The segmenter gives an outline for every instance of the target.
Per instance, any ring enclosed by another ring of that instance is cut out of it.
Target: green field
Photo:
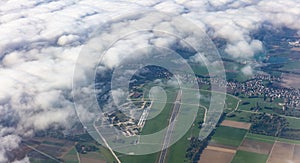
[[[176,162],[185,162],[188,160],[185,155],[186,153],[186,151],[189,146],[190,141],[187,139],[190,138],[192,136],[196,137],[199,136],[199,132],[200,130],[198,126],[198,122],[202,120],[204,115],[204,109],[200,109],[197,114],[197,118],[195,120],[193,125],[185,135],[177,142],[172,146],[169,149],[167,158],[167,162],[171,163]]]
[[[247,132],[247,130],[235,128],[225,126],[221,126],[216,129],[215,133],[212,138],[211,141],[215,143],[231,146],[238,147],[241,143],[244,137]]]
[[[142,155],[133,155],[135,156],[126,155],[118,154],[118,156],[122,163],[154,163],[156,161],[157,157],[160,154],[158,153],[152,153],[154,154]]]
[[[186,156],[185,158],[186,150],[189,146],[189,142],[188,138],[192,136],[198,136],[200,130],[198,126],[198,122],[202,120],[204,115],[204,109],[200,108],[197,114],[196,121],[195,119],[194,124],[183,137],[168,149],[167,159],[168,161],[166,162],[182,162],[187,161],[187,160]],[[167,120],[169,117],[172,110],[173,103],[176,95],[177,94],[171,91],[165,91],[168,95],[168,102],[170,103],[167,103],[164,109],[159,115],[154,118],[147,121],[142,131],[142,134],[150,134],[156,132],[160,130],[168,125],[168,121]],[[155,154],[151,154],[140,156],[134,156],[124,155],[120,154],[119,157],[122,162],[127,163],[141,163],[139,162],[148,163],[152,163],[156,161],[160,153],[153,153]],[[194,98],[190,93],[189,95],[185,96],[185,98],[187,101],[189,97]]]
[[[51,145],[62,147],[65,145],[62,143],[54,142],[48,141],[44,141],[41,143]]]
[[[300,140],[294,140],[282,138],[270,136],[261,135],[257,134],[247,133],[246,138],[249,139],[265,142],[270,143],[274,143],[276,141],[284,142],[294,144],[300,144]]]
[[[289,123],[289,128],[298,129],[300,129],[300,119],[296,118],[289,117],[285,117]]]
[[[79,162],[77,156],[76,150],[74,146],[63,158],[63,160],[67,163],[78,163]]]
[[[85,154],[80,154],[80,157],[90,158],[100,160],[105,160],[105,158],[99,151],[97,152],[89,152]]]
[[[285,71],[289,71],[293,72],[298,69],[300,68],[300,65],[298,61],[293,61],[295,62],[290,62],[287,64],[283,64],[283,67],[279,68],[281,70]]]
[[[267,161],[268,157],[268,155],[261,154],[249,152],[243,151],[237,151],[237,152],[232,161],[232,163],[265,163]]]
[[[208,69],[204,66],[199,66],[199,64],[191,64],[190,62],[191,67],[196,75],[209,76],[209,74]]]
[[[194,124],[184,136],[178,141],[168,149],[167,160],[167,162],[186,162],[188,161],[186,157],[185,158],[186,150],[189,146],[189,142],[188,138],[190,138],[192,136],[198,136],[199,134],[200,128],[199,130],[197,122],[203,119],[204,111],[204,109],[200,109],[198,113],[197,119],[194,122]],[[140,156],[136,156],[120,155],[119,159],[120,158],[122,162],[127,163],[141,163],[139,162],[148,163],[152,163],[156,161],[160,153],[155,153],[153,154],[146,155]]]
[[[228,114],[225,119],[230,120],[242,122],[250,122],[249,116],[250,117],[252,113],[248,112],[236,111],[232,113],[230,113]]]
[[[294,140],[282,138],[278,138],[278,141],[292,144],[300,144],[300,140]]]
[[[167,95],[167,102],[165,106],[161,112],[155,117],[146,121],[145,125],[142,130],[142,135],[152,134],[161,130],[168,126],[168,120],[172,111],[173,103],[176,97],[177,93],[174,89],[166,88],[165,91]],[[152,163],[156,161],[160,153],[152,153],[154,154],[142,155],[137,155],[133,156],[121,154],[118,154],[119,159],[123,162],[126,163],[142,163],[140,162],[147,163]],[[159,102],[155,101],[154,102],[153,107],[158,107],[162,106]]]
[[[226,108],[228,112],[229,111],[232,110],[236,108],[238,104],[238,97],[235,98],[233,95],[226,94],[225,99],[225,110]],[[209,108],[210,104],[211,92],[210,90],[202,90],[201,88],[200,92],[201,96],[200,100],[200,104],[208,108]],[[221,92],[214,92],[216,95],[217,97],[218,95],[222,96],[225,94]]]
[[[109,163],[113,163],[115,160],[114,158],[108,149],[100,145],[97,145],[91,142],[92,143],[84,143],[86,144],[95,145],[98,149],[99,147],[99,151],[91,152],[86,153],[88,154],[80,154],[80,157],[90,158],[94,159],[105,160]],[[78,163],[77,153],[75,147],[73,147],[63,158],[63,160],[67,163]]]
[[[244,65],[237,62],[232,61],[233,60],[228,60],[223,60],[224,67],[226,72],[226,76],[227,80],[231,80],[229,79],[240,81],[244,81],[248,79],[249,78],[242,73],[243,72],[237,71],[232,71],[236,69],[239,70],[244,66]],[[196,75],[207,76],[209,76],[209,73],[207,68],[205,67],[207,66],[202,66],[199,64],[188,63],[192,66],[191,67]]]
[[[168,102],[164,108],[160,113],[160,114],[153,118],[149,120],[148,119],[146,123],[142,130],[142,135],[145,135],[154,133],[159,131],[165,128],[168,124],[168,120],[172,111],[173,103],[176,97],[177,93],[175,92],[167,92],[167,102]]]
[[[48,160],[40,159],[36,159],[30,158],[29,161],[30,159],[30,163],[56,163],[58,162],[50,159]],[[71,163],[70,161],[69,163]]]
[[[277,137],[268,136],[262,135],[257,134],[247,133],[246,138],[249,139],[260,141],[270,143],[274,143],[275,141],[276,139],[277,141]]]
[[[255,98],[251,98],[245,97],[240,99],[242,100],[239,106],[239,110],[241,110],[252,111],[249,109],[254,108],[258,107],[257,106],[262,109],[260,111],[260,112],[273,113],[274,113],[274,111],[270,109],[266,109],[265,107],[276,109],[281,109],[281,108],[278,104],[278,102],[274,102],[264,101],[263,97]],[[245,103],[247,102],[250,104],[242,104]]]
[[[239,100],[229,95],[226,95],[225,103],[226,105],[226,109],[232,110],[236,108],[238,104],[238,102]]]

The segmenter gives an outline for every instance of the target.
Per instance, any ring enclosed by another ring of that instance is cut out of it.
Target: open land
[[[251,126],[251,123],[240,122],[228,120],[224,120],[221,124],[221,126],[225,126],[237,128],[249,130]]]
[[[238,149],[241,150],[255,153],[264,154],[268,155],[270,153],[273,146],[273,145],[274,144],[270,143],[259,141],[248,139],[244,139],[243,143],[240,145]]]
[[[235,154],[235,150],[231,151],[227,149],[223,149],[221,148],[217,149],[215,148],[211,148],[209,145],[208,148],[205,149],[202,154],[203,155],[200,159],[198,163],[211,163],[213,160],[213,162],[222,163],[230,163],[233,158]]]

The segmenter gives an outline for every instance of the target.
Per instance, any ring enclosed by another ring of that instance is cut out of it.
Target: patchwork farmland
[[[292,163],[300,162],[300,141],[292,140],[269,136],[254,134],[248,132],[251,126],[251,123],[240,122],[228,120],[224,120],[221,124],[221,126],[217,127],[215,133],[212,138],[208,145],[202,153],[200,159],[197,163],[209,163],[213,162],[220,163],[261,163]]]

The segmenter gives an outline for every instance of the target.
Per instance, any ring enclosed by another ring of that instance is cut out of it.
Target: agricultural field
[[[299,162],[300,160],[299,155],[300,157],[300,145],[291,144],[282,142],[276,142],[274,145],[273,149],[269,157],[268,162],[269,163],[278,163]]]
[[[224,120],[223,122],[222,120],[221,126],[224,126],[236,128],[249,130],[251,126],[251,123],[241,122],[234,121],[228,120]]]
[[[248,140],[253,140],[269,143],[274,143],[277,139],[276,137],[261,135],[249,133],[248,132],[245,138],[250,139]]]
[[[199,108],[199,110],[197,114],[197,116],[193,124],[187,133],[178,141],[168,149],[167,158],[166,157],[167,162],[184,162],[188,160],[185,155],[186,153],[186,149],[189,147],[190,137],[194,136],[198,136],[200,131],[198,122],[202,120],[205,112],[203,108]],[[141,162],[146,163],[152,163],[156,161],[160,153],[156,153],[140,156],[134,156],[124,155],[120,154],[119,157],[122,162],[139,163]],[[169,113],[170,112],[166,112],[166,114]],[[155,127],[154,124],[153,127]]]
[[[142,130],[142,135],[145,135],[157,132],[161,130],[167,126],[168,124],[168,119],[172,111],[172,109],[173,103],[176,97],[177,93],[171,92],[167,92],[167,102],[165,106],[161,112],[155,117],[146,121],[145,125]],[[154,105],[159,107],[162,105],[156,104]],[[150,113],[151,115],[151,111],[150,109]]]
[[[237,152],[232,161],[232,163],[265,163],[267,161],[268,157],[268,155],[255,153],[244,151],[237,151]]]
[[[231,151],[219,149],[210,149],[209,146],[203,152],[198,163],[210,163],[214,162],[221,163],[230,163],[233,158],[235,154],[235,151],[233,150]]]
[[[63,160],[67,163],[79,163],[76,150],[75,147],[71,149],[63,158]]]
[[[281,142],[289,143],[294,144],[300,144],[300,140],[294,140],[282,138],[278,138],[277,140]]]
[[[247,130],[243,129],[234,128],[225,126],[219,126],[221,127],[217,127],[217,128],[214,135],[212,137],[211,142],[224,145],[232,146],[234,147],[238,147],[241,143],[244,137],[247,132]]]
[[[122,161],[120,162],[129,163],[152,163],[156,161],[159,154],[160,153],[152,153],[154,154],[142,155],[128,155],[118,154],[118,158]]]
[[[298,129],[300,129],[300,118],[286,117],[287,120],[289,124],[289,128]]]
[[[82,145],[89,145],[94,146],[98,148],[98,150],[91,152],[87,152],[84,154],[78,154],[75,147],[76,143],[65,139],[60,139],[45,137],[41,138],[37,137],[24,141],[24,145],[29,147],[32,150],[27,154],[31,162],[41,163],[48,162],[58,162],[63,161],[67,163],[79,163],[79,158],[82,163],[89,162],[94,163],[92,162],[96,162],[105,163],[103,162],[113,163],[114,159],[110,152],[104,147],[100,145],[93,141],[83,142],[79,143]]]
[[[272,149],[273,145],[273,143],[269,143],[261,141],[254,140],[248,139],[246,138],[239,147],[238,149],[244,151],[246,151],[256,153],[262,154],[269,155]]]
[[[28,154],[29,158],[34,162],[43,162],[47,160],[56,161],[62,159],[73,147],[75,143],[71,141],[53,138],[47,137],[39,138],[41,137],[37,137],[24,141],[24,145],[28,146],[31,150]]]
[[[177,142],[172,146],[169,149],[167,157],[167,162],[183,162],[187,161],[187,159],[185,155],[186,154],[186,150],[189,146],[190,141],[189,140],[192,136],[197,137],[199,134],[200,129],[199,126],[198,122],[202,121],[204,114],[204,109],[202,108],[200,108],[197,114],[197,116],[193,124],[187,133]]]

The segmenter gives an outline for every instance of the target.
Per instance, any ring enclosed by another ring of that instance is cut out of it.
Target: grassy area
[[[90,158],[95,159],[101,160],[105,160],[105,158],[99,151],[97,152],[89,152],[85,154],[80,154],[80,157]]]
[[[300,140],[293,140],[289,139],[281,138],[270,136],[261,135],[257,134],[247,133],[246,138],[249,139],[265,142],[270,143],[274,143],[277,139],[277,141],[289,143],[294,144],[300,144]]]
[[[300,129],[300,119],[293,118],[289,117],[285,117],[289,123],[289,128],[298,129]]]
[[[240,69],[245,66],[239,63],[227,60],[223,60],[224,67],[226,72],[226,76],[227,80],[236,80],[241,82],[246,80],[249,78],[242,73],[243,72],[237,71],[232,71],[235,70],[240,70]],[[195,74],[198,75],[205,76],[209,76],[209,73],[207,67],[203,65],[197,64],[189,63]]]
[[[78,163],[79,162],[77,156],[76,150],[74,146],[63,158],[63,160],[67,163]]]
[[[249,116],[250,117],[252,113],[248,112],[236,111],[232,113],[230,113],[228,114],[225,119],[230,120],[242,122],[250,122]]]
[[[83,143],[87,145],[89,144],[92,145],[96,145],[99,150],[100,151],[90,152],[86,153],[88,154],[80,154],[80,157],[90,158],[102,160],[106,160],[108,163],[112,163],[116,160],[114,158],[108,149],[100,145],[97,145],[93,143]],[[75,147],[73,147],[63,158],[63,160],[67,163],[78,163],[77,153]]]
[[[157,158],[157,155],[158,157],[159,153],[152,153],[154,154],[142,155],[131,155],[133,156],[128,155],[124,155],[120,154],[118,155],[120,160],[121,160],[122,163],[152,163],[156,162]]]
[[[41,143],[45,144],[57,146],[60,146],[61,147],[65,145],[62,143],[54,142],[48,141],[44,141]]]
[[[167,97],[167,102],[170,102],[166,104],[164,108],[161,112],[159,112],[161,113],[152,119],[146,121],[144,128],[143,126],[142,134],[145,135],[154,133],[159,131],[166,127],[168,124],[168,120],[170,116],[172,109],[174,100],[175,100],[177,93],[173,92],[172,93],[168,92],[167,91],[168,99]]]
[[[108,163],[114,163],[112,162],[116,161],[112,154],[111,153],[108,149],[102,146],[96,146],[99,148],[100,152],[107,162]]]
[[[226,72],[226,79],[229,80],[235,80],[241,82],[242,82],[248,79],[249,77],[244,74],[240,71],[239,70],[243,68],[245,65],[242,64],[229,59],[228,57],[227,59],[223,60],[224,67]]]
[[[36,159],[30,158],[29,161],[30,159],[30,163],[56,163],[58,162],[50,159],[48,160],[40,159]],[[70,161],[69,163],[71,163]]]
[[[265,109],[268,108],[274,108],[278,109],[282,108],[277,104],[279,103],[274,102],[264,101],[264,99],[259,97],[257,98],[252,98],[244,97],[246,98],[241,98],[241,103],[239,107],[240,110],[244,110],[251,111],[251,108],[256,108],[257,106],[262,109],[260,111],[260,112],[273,113],[274,113],[274,111],[270,109]]]
[[[190,141],[187,139],[194,135],[195,137],[199,136],[199,132],[200,130],[198,126],[198,122],[202,120],[204,115],[204,109],[200,109],[197,114],[197,118],[195,120],[193,125],[185,135],[177,142],[172,146],[169,148],[167,162],[173,163],[174,162],[187,162],[188,159],[185,157],[186,151],[189,146]]]
[[[225,126],[221,126],[217,128],[214,135],[213,136],[211,141],[215,143],[232,146],[237,147],[240,145],[244,137],[247,132],[247,130],[235,128]]]
[[[151,134],[159,131],[166,127],[168,124],[168,120],[172,111],[173,103],[176,97],[177,93],[174,89],[170,89],[166,88],[165,91],[167,95],[167,102],[163,110],[155,117],[146,121],[144,128],[143,126],[142,135],[144,135]],[[133,155],[135,156],[128,155],[118,154],[120,160],[125,163],[142,163],[140,162],[147,163],[152,163],[156,161],[160,153],[158,153],[160,152],[146,155]],[[161,106],[159,103],[155,104],[155,101],[153,107],[160,106]]]
[[[199,64],[191,64],[190,62],[191,67],[196,75],[208,76],[209,74],[208,69],[204,66],[199,66]]]
[[[293,62],[289,62],[288,64],[283,64],[283,67],[280,68],[280,70],[288,71],[292,71],[293,72],[295,70],[300,68],[299,62],[297,61]]]
[[[238,104],[238,102],[239,100],[229,95],[226,95],[225,103],[226,105],[226,109],[232,110],[235,109]]]
[[[211,93],[210,91],[202,90],[200,90],[201,97],[200,98],[200,104],[206,107],[207,108],[209,108],[210,103]]]
[[[246,138],[249,139],[255,140],[263,142],[272,143],[274,143],[277,138],[277,137],[268,136],[262,135],[257,134],[247,133]]]
[[[249,152],[243,151],[237,151],[237,152],[232,161],[232,163],[265,163],[267,161],[268,157],[268,155],[261,154]]]
[[[198,136],[199,134],[200,129],[198,127],[198,122],[202,120],[204,115],[204,109],[199,109],[198,113],[197,114],[196,120],[195,120],[193,125],[189,130],[182,138],[169,148],[167,156],[167,162],[183,162],[187,161],[186,156],[185,158],[186,150],[189,146],[189,142],[188,138],[192,136]],[[160,153],[156,153],[152,154],[139,156],[135,156],[123,155],[121,154],[119,155],[122,162],[127,163],[141,163],[139,162],[148,163],[152,163],[156,161]],[[146,125],[148,123],[147,121]]]
[[[231,95],[226,94],[225,101],[225,110],[226,108],[228,112],[229,111],[235,109],[237,106],[239,101],[237,96],[237,98],[235,98]],[[209,108],[211,95],[211,90],[205,90],[201,89],[200,92],[201,96],[200,101],[201,104],[206,107]],[[223,93],[215,92],[217,96],[220,95],[220,96],[225,94]]]
[[[241,72],[233,72],[229,71],[227,72],[226,73],[226,79],[229,80],[235,80],[239,82],[243,82],[249,79],[249,77],[245,76],[246,75]]]
[[[278,141],[292,144],[300,144],[300,140],[294,140],[282,138],[278,138]]]

